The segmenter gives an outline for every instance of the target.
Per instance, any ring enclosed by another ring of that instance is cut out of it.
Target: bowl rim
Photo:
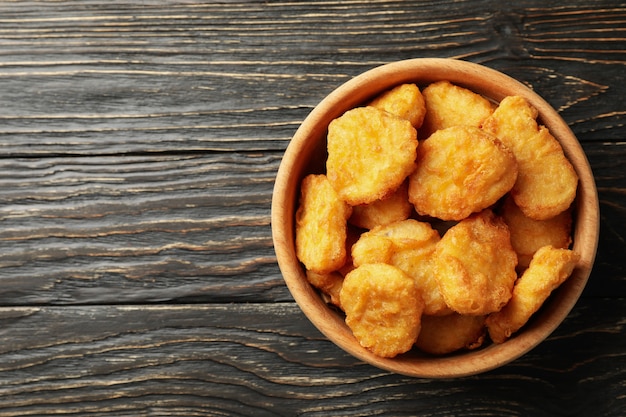
[[[595,258],[599,237],[599,205],[597,191],[590,165],[582,147],[567,124],[550,104],[524,84],[497,70],[476,63],[450,58],[415,58],[381,65],[357,75],[336,88],[313,109],[298,128],[288,145],[276,175],[271,206],[271,219],[272,237],[279,267],[286,285],[302,311],[318,330],[346,352],[381,369],[409,376],[427,378],[461,377],[486,372],[511,362],[531,350],[552,333],[567,316],[578,300],[588,280]],[[313,154],[320,146],[319,141],[325,141],[326,128],[331,120],[393,86],[409,82],[423,86],[439,80],[446,80],[469,89],[498,102],[508,95],[520,95],[538,110],[540,123],[545,125],[560,143],[579,176],[574,225],[586,225],[574,229],[573,248],[581,254],[581,259],[569,279],[556,290],[551,298],[567,299],[569,303],[548,302],[516,336],[503,344],[493,344],[465,353],[439,357],[417,354],[413,351],[393,358],[381,358],[361,347],[338,314],[329,307],[306,279],[303,268],[295,255],[295,213],[301,180],[305,173],[310,173],[310,166],[298,163],[299,154]],[[372,89],[363,86],[377,86]]]

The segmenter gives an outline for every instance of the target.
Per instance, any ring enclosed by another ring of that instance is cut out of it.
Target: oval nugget
[[[549,219],[569,208],[576,195],[578,177],[573,167],[564,154],[562,147],[545,126],[538,125],[536,121],[538,113],[523,97],[511,96],[503,99],[496,110],[484,123],[483,129],[498,137],[515,155],[519,168],[519,175],[511,193],[518,207],[529,217],[539,220]]]
[[[347,255],[346,245],[347,231],[347,220],[351,213],[351,207],[341,200],[324,175],[317,175],[311,174],[304,178],[301,184],[301,191],[300,204],[296,214],[296,253],[298,258],[305,266],[309,270],[322,274],[334,271],[342,267],[346,261]]]
[[[346,314],[346,323],[362,346],[381,357],[392,357],[410,350],[415,342],[419,333],[423,303],[413,280],[397,268],[386,264],[367,264],[354,269],[345,277],[340,294],[341,305]]]
[[[486,322],[490,337],[496,343],[503,343],[514,333],[519,330],[542,305],[554,289],[561,285],[571,274],[580,257],[576,252],[568,249],[557,249],[547,245],[536,252],[528,268],[515,284],[511,300],[498,312],[488,315]]]
[[[527,268],[535,252],[543,246],[551,246],[564,249],[569,247],[572,241],[571,235],[572,219],[572,214],[570,209],[565,210],[554,217],[544,220],[537,220],[527,217],[517,206],[512,197],[508,196],[501,209],[501,216],[508,225],[511,236],[511,243],[518,256],[518,268]]]
[[[424,98],[426,107],[426,113],[422,127],[420,130],[421,137],[427,138],[435,131],[458,125],[480,127],[483,122],[493,111],[494,105],[484,97],[468,89],[453,84],[448,81],[438,81],[429,85],[423,90],[422,94]]]
[[[422,143],[417,153],[417,169],[409,176],[409,199],[419,214],[435,217],[444,220],[461,220],[494,204],[514,186],[517,176],[517,165],[514,155],[496,138],[474,127],[456,126],[435,132],[430,138]]]
[[[485,337],[485,316],[477,316],[461,315],[457,313],[453,313],[445,316],[433,316],[423,315],[422,318],[420,333],[416,342],[416,346],[421,350],[428,353],[438,355],[448,354],[461,349],[466,349],[470,350],[478,348],[483,344]]]
[[[387,196],[397,189],[414,169],[416,152],[418,144],[416,131],[409,121],[373,107],[361,107],[347,111],[329,124],[327,139],[328,157],[326,163],[327,175],[331,183],[341,198],[352,206],[371,203]]]
[[[448,306],[459,314],[483,315],[500,310],[510,299],[514,283],[517,277],[516,271],[517,257],[510,243],[510,236],[507,226],[501,218],[497,217],[488,209],[462,221],[448,230],[438,243],[434,256],[436,264],[436,275],[440,290]]]

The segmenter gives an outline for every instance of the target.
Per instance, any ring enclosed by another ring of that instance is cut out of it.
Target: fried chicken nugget
[[[397,116],[410,121],[415,128],[419,129],[423,122],[426,111],[425,101],[418,87],[414,84],[401,84],[375,98],[369,105],[386,111]]]
[[[425,352],[436,355],[442,355],[454,352],[461,349],[466,349],[470,350],[478,348],[483,344],[486,332],[485,323],[485,316],[477,316],[461,315],[457,313],[444,316],[435,316],[423,315],[421,321],[421,328],[420,333],[416,342],[416,347]]]
[[[516,271],[517,257],[511,245],[508,228],[502,219],[496,216],[488,209],[471,216],[455,225],[446,232],[437,245],[434,256],[438,284],[444,299],[449,307],[460,314],[477,315],[485,315],[500,310],[510,299],[514,283],[517,277]]]
[[[423,306],[423,302],[413,280],[398,268],[385,264],[365,264],[352,271],[345,277],[340,294],[340,301],[346,315],[346,323],[362,346],[381,357],[392,357],[410,350],[418,337]]]
[[[550,246],[545,246],[536,252],[528,268],[515,284],[511,300],[499,311],[488,316],[486,322],[490,337],[496,343],[502,343],[523,326],[529,319],[541,306],[552,292],[570,276],[580,257],[577,253],[567,249],[557,249]]]
[[[433,260],[433,256],[436,246],[436,241],[427,241],[423,243],[423,248],[408,249],[402,250],[393,254],[389,263],[399,268],[409,276],[415,280],[416,285],[422,296],[424,303],[424,314],[433,315],[446,315],[453,312],[447,305],[439,288],[436,277],[435,264]]]
[[[494,106],[491,102],[482,96],[470,90],[453,84],[447,81],[440,81],[428,85],[422,92],[426,106],[426,113],[422,127],[420,130],[420,137],[428,138],[435,131],[458,125],[480,127],[485,119],[492,114]]]
[[[351,253],[354,266],[358,267],[365,264],[374,263],[389,263],[394,251],[394,245],[391,239],[386,237],[366,232],[361,237],[352,247]]]
[[[360,107],[348,111],[329,124],[327,139],[328,156],[326,164],[328,178],[340,197],[352,206],[371,203],[385,197],[397,189],[414,169],[416,152],[418,144],[416,131],[409,121],[373,107]]]
[[[483,129],[498,137],[515,154],[519,167],[519,175],[511,193],[518,207],[530,218],[541,220],[553,217],[570,207],[576,195],[578,179],[576,172],[564,154],[562,147],[545,126],[539,126],[536,121],[538,111],[523,98],[516,95],[504,98],[492,115],[484,122]]]
[[[403,220],[408,219],[412,212],[413,207],[408,198],[408,184],[405,180],[401,186],[388,197],[369,204],[354,206],[352,215],[349,220],[351,224],[364,229],[373,229],[374,227],[384,225]]]
[[[517,207],[512,197],[508,196],[501,209],[501,215],[508,227],[511,235],[511,242],[514,249],[518,256],[518,268],[527,268],[535,252],[541,247],[550,245],[554,247],[563,249],[568,248],[572,241],[571,235],[572,221],[571,209],[566,210],[552,218],[544,220],[535,220],[525,216],[521,210]]]
[[[437,231],[432,228],[430,224],[412,219],[408,219],[383,226],[375,228],[363,234],[359,240],[352,248],[352,257],[356,266],[371,263],[384,263],[398,267],[414,280],[423,298],[425,314],[447,314],[451,312],[440,293],[435,275],[433,263],[431,259],[440,236]]]
[[[413,219],[407,219],[407,220],[395,222],[390,224],[374,228],[367,233],[385,237],[391,240],[394,245],[394,252],[409,249],[421,249],[425,243],[438,241],[440,237],[437,231],[433,229],[429,223],[420,221]]]
[[[301,188],[300,205],[296,213],[296,253],[298,258],[308,270],[322,274],[334,271],[343,266],[346,260],[347,253],[346,248],[347,220],[351,214],[352,208],[340,199],[325,175],[318,175],[310,174],[302,180]]]
[[[428,245],[436,243],[439,239],[438,232],[432,228],[430,224],[411,219],[395,222],[386,225],[378,226],[369,231],[362,234],[359,239],[352,247],[351,253],[355,267],[368,263],[390,263],[395,253],[405,250],[420,249]]]
[[[517,176],[517,163],[513,153],[509,150],[496,138],[475,127],[461,126],[454,126],[434,133],[430,138],[422,143],[417,152],[417,169],[409,176],[409,199],[419,214],[432,216],[444,220],[461,220],[494,204],[514,186]]]
[[[340,273],[335,271],[327,274],[321,274],[307,270],[306,273],[307,280],[315,287],[322,291],[323,295],[327,296],[329,301],[336,306],[341,308],[339,295],[342,287],[344,278]]]

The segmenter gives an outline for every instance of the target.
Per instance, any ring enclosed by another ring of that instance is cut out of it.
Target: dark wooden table
[[[626,416],[626,3],[608,0],[434,1],[407,2],[395,1],[226,2],[89,0],[75,1],[1,1],[0,6],[0,416],[67,415],[75,416],[372,415],[467,416]],[[414,379],[388,373],[361,363],[330,343],[309,323],[291,297],[278,270],[271,240],[270,205],[274,178],[283,152],[300,122],[324,96],[351,77],[382,63],[417,57],[454,57],[484,64],[526,82],[558,109],[581,141],[595,173],[601,204],[601,240],[595,267],[582,298],[561,327],[547,341],[510,365],[478,376],[446,380]]]

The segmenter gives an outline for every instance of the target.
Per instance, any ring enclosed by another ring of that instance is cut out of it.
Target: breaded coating
[[[490,337],[495,343],[503,343],[514,333],[520,329],[541,306],[553,291],[570,276],[580,257],[577,253],[567,249],[557,249],[547,245],[537,251],[528,268],[515,284],[511,300],[499,311],[488,316],[486,322]]]
[[[552,218],[544,220],[538,220],[532,219],[524,215],[522,211],[517,207],[512,197],[508,196],[501,209],[501,215],[508,227],[511,235],[511,243],[518,256],[518,268],[527,268],[535,252],[540,248],[544,246],[551,246],[564,249],[569,247],[572,241],[571,235],[572,221],[572,216],[571,209],[566,210]]]
[[[350,223],[358,227],[366,229],[371,229],[377,226],[385,225],[391,223],[404,220],[409,218],[413,210],[413,206],[408,199],[408,183],[406,180],[402,185],[389,196],[381,200],[377,200],[369,204],[354,206],[352,215],[349,220]]]
[[[461,220],[494,204],[514,186],[517,176],[517,163],[513,153],[509,150],[496,138],[475,127],[456,126],[435,132],[431,137],[420,145],[417,154],[417,169],[409,176],[409,199],[419,214],[431,216],[444,220]]]
[[[436,277],[435,264],[433,260],[433,256],[436,246],[437,241],[425,241],[422,248],[407,249],[399,251],[393,254],[389,263],[399,268],[409,276],[415,280],[416,285],[422,296],[424,303],[424,314],[433,315],[445,315],[453,312],[447,305],[440,291]]]
[[[420,128],[423,122],[426,111],[425,101],[418,87],[414,84],[402,84],[380,95],[370,102],[370,106],[375,107],[388,112],[409,121],[416,129]]]
[[[409,276],[414,279],[424,301],[424,313],[429,314],[447,314],[451,312],[440,293],[434,271],[434,266],[431,259],[437,243],[440,238],[438,232],[432,228],[430,224],[411,219],[379,227],[363,234],[359,240],[352,248],[352,256],[355,266],[371,263],[384,263],[398,267]]]
[[[346,261],[342,267],[338,271],[344,278],[346,274],[355,268],[351,254],[352,247],[360,238],[362,231],[348,224],[347,226],[346,251]]]
[[[366,232],[360,238],[352,247],[351,254],[354,266],[356,267],[370,263],[389,263],[395,249],[392,240],[386,237]]]
[[[485,119],[492,113],[495,106],[488,100],[482,96],[470,90],[453,84],[447,81],[440,81],[428,85],[422,92],[426,105],[426,113],[422,127],[420,130],[420,137],[427,138],[433,133],[438,130],[460,125],[478,127],[480,127]]]
[[[306,274],[307,280],[315,287],[322,291],[323,294],[327,296],[329,301],[337,307],[341,307],[340,302],[340,293],[343,283],[344,277],[339,273],[335,271],[327,274],[319,274],[315,272],[306,270]]]
[[[371,203],[384,198],[397,189],[414,169],[416,152],[418,144],[416,131],[409,121],[373,107],[360,107],[348,111],[329,124],[327,139],[328,158],[326,162],[327,174],[329,180],[342,199],[352,206]]]
[[[416,347],[425,352],[436,355],[442,355],[454,352],[463,349],[473,350],[479,347],[483,344],[486,332],[485,325],[485,316],[475,316],[461,315],[457,313],[444,316],[435,316],[423,315],[422,317],[420,333],[416,342]]]
[[[406,220],[392,223],[384,226],[377,227],[366,233],[388,238],[394,243],[394,252],[409,249],[420,249],[430,242],[437,242],[440,237],[437,231],[433,229],[429,223],[420,221],[413,219]]]
[[[578,179],[576,172],[565,156],[562,147],[545,126],[538,125],[536,120],[538,113],[523,97],[511,96],[503,99],[496,110],[483,124],[483,129],[499,138],[514,154],[518,162],[519,174],[511,193],[518,207],[530,218],[541,220],[553,217],[570,207],[576,195]]]
[[[302,180],[301,189],[300,204],[296,213],[296,253],[298,258],[308,270],[322,274],[334,271],[342,267],[346,261],[347,252],[346,250],[347,220],[351,214],[352,208],[341,200],[327,179],[325,175],[318,175],[310,174]]]
[[[478,315],[485,315],[500,310],[510,299],[514,283],[517,277],[516,271],[517,257],[510,243],[510,236],[507,226],[501,218],[497,217],[489,209],[477,214],[473,215],[449,229],[437,244],[434,257],[439,288],[448,306],[459,314]]]
[[[346,323],[362,346],[381,357],[392,357],[410,350],[415,342],[420,330],[420,323],[423,307],[423,302],[413,280],[398,268],[385,264],[366,264],[355,269],[345,277],[340,294],[340,301],[346,315]]]

